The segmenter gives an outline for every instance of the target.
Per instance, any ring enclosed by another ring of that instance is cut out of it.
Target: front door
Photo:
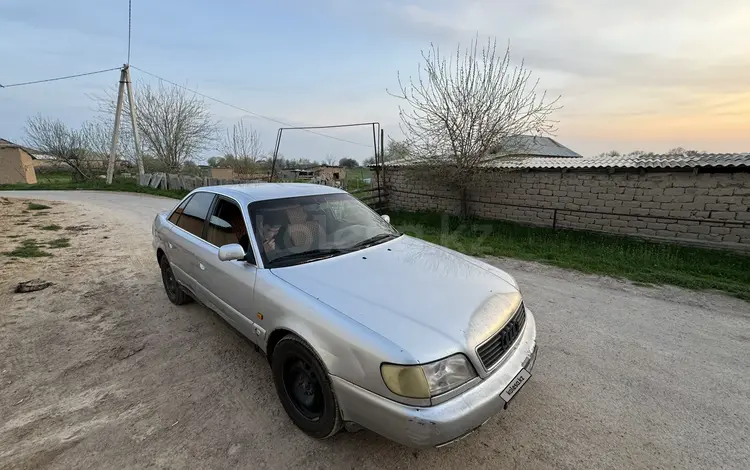
[[[209,215],[206,236],[206,241],[211,248],[200,252],[205,256],[200,260],[205,268],[205,286],[211,297],[211,301],[225,318],[237,329],[255,342],[259,342],[264,332],[257,328],[256,319],[257,313],[254,300],[254,289],[257,270],[252,255],[244,260],[222,261],[217,257],[220,246],[234,243],[242,245],[244,251],[252,253],[246,222],[240,207],[235,201],[219,196]]]

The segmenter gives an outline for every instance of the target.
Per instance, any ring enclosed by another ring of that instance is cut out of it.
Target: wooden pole
[[[127,65],[124,65],[121,71],[115,117],[114,129],[107,172],[107,184],[111,184],[113,180],[116,153],[120,127],[120,119],[123,105],[124,91],[127,80]]]
[[[135,147],[136,158],[139,174],[140,175],[145,175],[144,166],[141,151],[140,142],[137,124],[137,118],[136,107],[133,96],[133,87],[129,69],[129,67],[126,67],[127,71],[127,88],[128,100],[130,111],[132,129]]]

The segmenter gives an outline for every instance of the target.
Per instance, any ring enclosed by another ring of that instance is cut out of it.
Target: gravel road
[[[63,201],[44,218],[91,228],[72,238],[72,246],[54,257],[3,263],[7,256],[0,257],[0,468],[231,468],[597,468],[746,468],[750,458],[750,304],[723,295],[672,288],[654,288],[513,260],[489,260],[513,274],[521,284],[527,304],[536,313],[540,353],[533,376],[508,409],[465,440],[443,449],[415,451],[392,443],[368,431],[340,434],[328,441],[311,441],[291,424],[278,402],[264,358],[215,314],[195,304],[177,308],[166,299],[150,244],[150,224],[156,212],[174,206],[175,200],[137,195],[100,192],[38,192],[0,192],[0,197]],[[52,288],[32,294],[11,294],[16,283],[37,276],[56,282]],[[14,243],[13,235],[0,235],[3,252]],[[12,228],[11,203],[0,225]]]

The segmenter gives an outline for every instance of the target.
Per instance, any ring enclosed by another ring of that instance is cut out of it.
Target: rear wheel
[[[312,437],[319,439],[331,437],[341,429],[342,423],[338,406],[328,375],[319,360],[309,347],[297,337],[290,335],[281,339],[274,348],[272,359],[272,370],[277,393],[285,410],[292,420],[299,428]]]
[[[160,263],[162,278],[165,290],[170,301],[178,306],[190,302],[191,298],[184,292],[175,278],[169,262],[165,256],[162,256]]]

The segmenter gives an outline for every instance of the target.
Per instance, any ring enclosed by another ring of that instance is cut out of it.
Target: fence
[[[720,172],[662,171],[647,172],[571,172],[535,171],[498,174],[470,189],[468,199],[469,213],[480,218],[512,221],[531,225],[602,232],[653,238],[684,243],[750,250],[750,172],[738,170]],[[402,171],[390,169],[387,183],[389,208],[410,211],[435,211],[453,214],[460,213],[461,203],[456,194],[444,188],[439,188],[424,179],[416,179]]]
[[[161,173],[154,173],[152,174],[144,174],[139,179],[140,186],[148,186],[155,189],[183,190],[188,191],[204,186],[209,186],[235,184],[251,183],[255,182],[264,183],[267,181],[257,180],[253,181],[191,176]],[[386,203],[385,191],[379,186],[362,189],[352,190],[350,193],[361,201],[377,211],[385,209]]]

